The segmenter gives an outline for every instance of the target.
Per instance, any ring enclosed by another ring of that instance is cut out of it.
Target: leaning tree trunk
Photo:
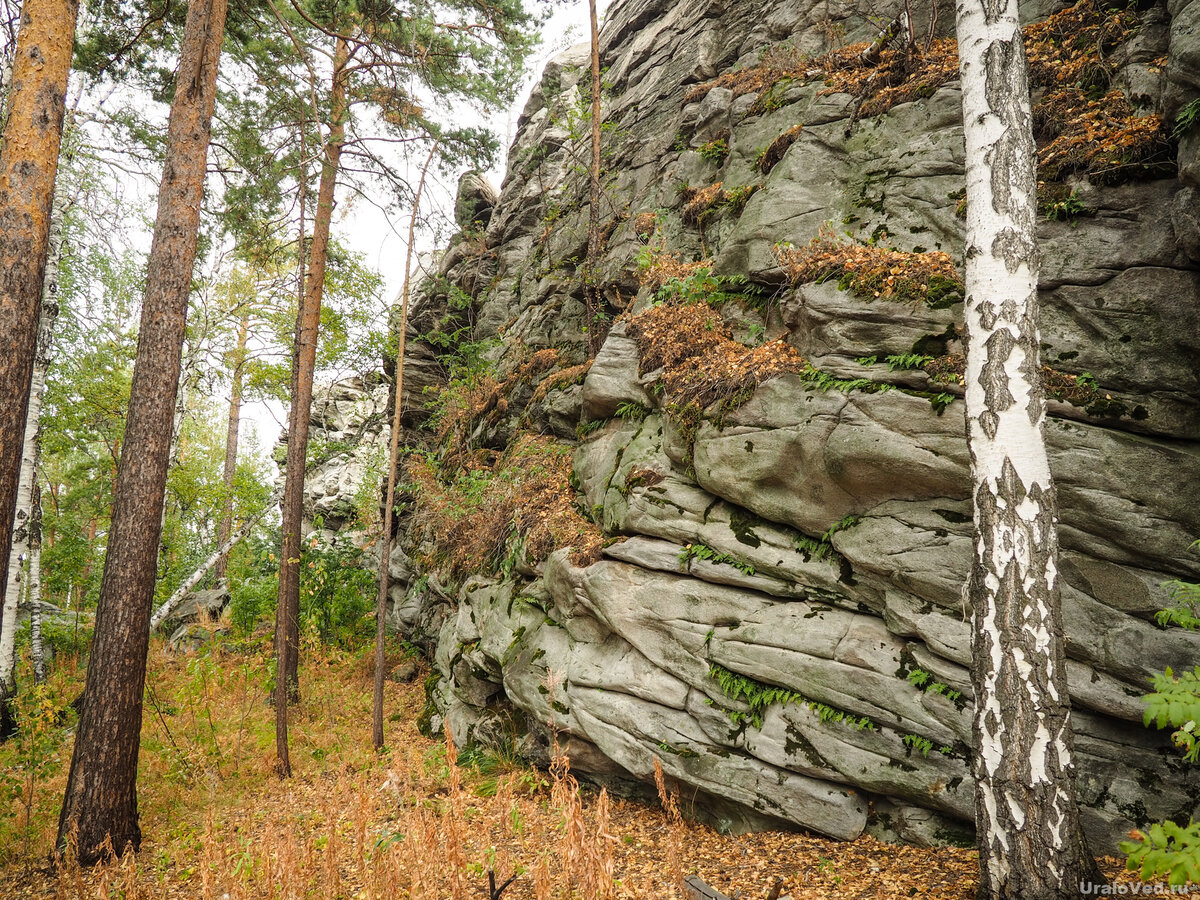
[[[115,488],[110,530],[85,689],[86,702],[77,732],[58,832],[60,850],[72,839],[81,864],[93,863],[110,852],[140,847],[136,781],[150,617],[176,398],[178,390],[188,301],[195,258],[218,63],[226,13],[226,0],[193,0],[189,5],[168,129],[168,142],[150,256],[129,410]]]
[[[59,191],[53,200],[49,236],[49,249],[45,272],[34,363],[25,425],[12,540],[4,601],[0,611],[0,740],[11,734],[16,726],[10,710],[17,691],[15,672],[15,639],[18,599],[21,595],[24,563],[30,559],[41,427],[40,416],[45,393],[47,374],[52,354],[54,328],[59,312],[57,297],[59,262],[61,257],[63,225],[68,204]]]
[[[13,64],[12,85],[0,151],[0,606],[7,590],[7,577],[28,404],[49,240],[52,201],[65,115],[65,99],[79,0],[25,0]]]
[[[1057,568],[1056,500],[1045,445],[1045,405],[1040,373],[1037,315],[1036,168],[1027,73],[1016,0],[958,0],[957,23],[966,152],[967,212],[965,258],[967,350],[966,410],[977,538],[975,559],[967,592],[974,611],[973,661],[976,817],[980,870],[979,897],[1030,900],[1080,896],[1080,883],[1101,881],[1081,827],[1073,781],[1071,728]]]
[[[293,393],[289,421],[285,484],[282,514],[282,537],[276,633],[277,671],[275,697],[277,768],[281,777],[291,777],[287,743],[287,703],[298,699],[298,652],[299,574],[304,478],[319,325],[336,182],[339,172],[347,111],[346,87],[348,48],[346,40],[340,36],[336,39],[332,76],[330,133],[325,145],[316,213],[314,217],[304,302],[298,311],[297,340],[293,355]]]
[[[389,590],[396,473],[402,417],[403,378],[412,256],[418,212],[427,173],[438,147],[435,140],[424,164],[414,198],[408,233],[397,350],[395,396],[382,532],[381,537],[378,576],[376,652],[373,691],[373,746],[376,751],[382,750],[384,746],[383,709],[386,623],[387,602]]]
[[[227,559],[231,550],[252,531],[255,524],[278,502],[280,494],[275,492],[259,512],[245,519],[236,531],[226,537],[216,550],[199,565],[154,612],[150,619],[149,628],[152,632],[168,619],[188,594],[221,559]]]
[[[232,382],[223,473],[224,502],[218,533],[218,545],[225,545],[232,531],[233,515],[233,488],[236,469],[243,390],[243,373],[249,325],[249,311],[244,311],[239,321],[238,337],[232,373]],[[222,580],[226,577],[228,562],[228,552],[220,556],[215,568],[215,577]]]

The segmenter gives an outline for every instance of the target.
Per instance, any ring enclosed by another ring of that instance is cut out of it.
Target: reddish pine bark
[[[0,606],[4,600],[26,418],[47,255],[54,184],[57,171],[65,111],[65,99],[79,0],[25,0],[13,65],[9,110],[0,151]]]
[[[287,740],[287,703],[298,701],[298,651],[299,573],[304,479],[320,314],[336,184],[344,139],[347,108],[346,88],[347,44],[344,38],[336,38],[331,93],[332,122],[325,147],[309,259],[304,301],[298,312],[295,346],[293,352],[293,391],[289,422],[285,485],[282,512],[282,538],[276,628],[277,675],[275,693],[277,768],[281,777],[291,777]]]
[[[415,195],[409,225],[397,350],[395,396],[382,532],[380,542],[379,583],[377,601],[377,622],[375,667],[373,689],[373,747],[377,752],[384,748],[383,706],[387,599],[389,590],[396,473],[402,416],[403,378],[412,254],[414,245],[416,221],[427,172],[438,147],[436,141],[431,149],[423,167]]]
[[[226,13],[226,0],[192,0],[189,6],[168,130],[168,143],[150,258],[124,443],[116,479],[112,517],[85,690],[86,700],[76,738],[59,826],[58,845],[63,850],[73,841],[81,864],[100,860],[110,848],[118,853],[140,846],[136,782],[150,616],[187,310],[196,249],[218,63]]]

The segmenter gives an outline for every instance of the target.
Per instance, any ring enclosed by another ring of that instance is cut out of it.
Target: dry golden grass
[[[425,699],[420,683],[385,685],[388,751],[379,757],[370,750],[370,671],[365,660],[335,650],[307,647],[301,658],[302,703],[294,713],[292,758],[297,777],[283,782],[273,775],[271,714],[263,688],[269,641],[244,647],[217,644],[212,658],[165,656],[157,637],[151,649],[151,683],[175,705],[162,714],[180,752],[215,740],[220,754],[201,753],[205,765],[185,777],[161,724],[146,710],[139,787],[144,842],[140,853],[88,870],[45,866],[63,783],[61,770],[38,788],[48,800],[35,802],[34,829],[40,836],[27,857],[22,843],[0,846],[0,897],[75,900],[372,900],[435,900],[486,897],[487,869],[493,869],[499,883],[516,873],[504,900],[664,900],[677,897],[680,875],[695,873],[725,893],[762,897],[778,877],[795,900],[881,900],[917,896],[938,900],[967,900],[975,895],[975,853],[951,848],[931,850],[882,844],[867,836],[846,844],[790,831],[726,837],[671,812],[672,803],[687,807],[687,799],[662,786],[668,811],[579,789],[562,759],[546,774],[500,758],[497,772],[466,764],[450,744],[422,736],[414,726]],[[84,671],[68,662],[53,677],[64,699],[80,688]],[[70,755],[70,733],[62,733],[54,749],[62,768]],[[1117,860],[1105,860],[1105,872],[1129,882]]]

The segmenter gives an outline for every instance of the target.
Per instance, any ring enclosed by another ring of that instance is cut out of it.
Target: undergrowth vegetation
[[[1100,184],[1115,184],[1142,178],[1162,177],[1175,171],[1172,143],[1190,126],[1194,111],[1170,134],[1158,114],[1142,115],[1112,83],[1121,55],[1117,52],[1141,28],[1142,14],[1135,3],[1122,8],[1099,0],[1083,0],[1023,29],[1032,86],[1042,93],[1034,107],[1040,177],[1051,181],[1079,173]],[[782,104],[781,94],[791,85],[821,80],[821,94],[848,93],[857,99],[855,118],[881,115],[898,104],[926,98],[958,77],[957,46],[953,39],[934,40],[923,53],[888,46],[872,55],[870,43],[851,44],[813,58],[785,45],[765,50],[758,63],[689,89],[683,102],[695,102],[717,87],[730,88],[735,96],[758,93],[750,113],[764,113]]]
[[[827,227],[822,227],[817,236],[803,248],[777,244],[775,254],[793,284],[837,280],[839,287],[867,300],[881,299],[904,303],[924,304],[932,308],[943,308],[963,300],[964,285],[949,255],[940,251],[908,252],[843,238]]]
[[[422,562],[431,569],[445,569],[460,580],[473,573],[499,571],[517,561],[540,562],[558,547],[574,547],[573,560],[582,565],[596,560],[605,541],[597,528],[579,512],[571,482],[573,447],[552,438],[523,433],[499,456],[485,450],[458,454],[454,469],[438,463],[429,455],[411,456],[408,471],[416,501],[413,526],[418,537],[423,536],[432,550]]]

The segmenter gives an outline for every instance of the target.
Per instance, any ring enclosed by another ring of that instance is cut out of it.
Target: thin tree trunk
[[[60,309],[57,299],[59,262],[61,257],[63,223],[68,202],[57,193],[52,208],[49,236],[49,249],[44,280],[36,347],[25,426],[12,541],[4,602],[0,614],[0,740],[12,733],[14,722],[8,708],[17,691],[15,672],[15,636],[18,602],[22,590],[23,568],[30,555],[40,440],[40,417],[45,391],[47,374],[52,355],[54,326]]]
[[[189,4],[168,131],[168,142],[151,251],[124,445],[120,459],[85,693],[88,698],[78,728],[58,831],[60,850],[73,838],[80,863],[93,863],[109,852],[140,847],[136,781],[150,617],[176,397],[178,391],[189,294],[195,258],[217,72],[226,12],[226,0],[194,0]]]
[[[233,487],[236,468],[243,389],[243,371],[249,323],[249,310],[243,312],[239,321],[238,338],[234,361],[223,474],[223,484],[225,497],[218,533],[218,545],[224,545],[231,534],[233,518]],[[228,562],[228,551],[216,562],[215,577],[222,580],[226,577]]]
[[[332,73],[330,133],[324,149],[317,207],[311,240],[304,302],[298,312],[297,341],[293,356],[293,393],[289,421],[284,500],[282,514],[282,541],[277,616],[277,673],[275,696],[277,766],[280,777],[291,777],[287,746],[287,704],[290,698],[298,699],[298,651],[299,573],[304,480],[320,314],[336,183],[339,171],[347,110],[346,85],[347,43],[340,35],[336,39]]]
[[[1035,159],[1027,72],[1016,0],[959,0],[957,14],[967,176],[966,285],[967,364],[966,413],[974,492],[976,556],[967,592],[974,614],[973,659],[976,819],[980,868],[979,897],[1031,900],[1080,896],[1080,883],[1102,882],[1080,824],[1073,778],[1071,728],[1057,568],[1057,509],[1045,445],[1045,407],[1038,357]]]
[[[28,590],[31,623],[30,640],[35,682],[39,684],[44,683],[46,678],[46,668],[41,626],[41,577],[42,519],[40,486],[35,481],[34,490],[33,511],[30,524],[30,552]]]
[[[589,171],[589,196],[590,202],[587,255],[584,276],[585,303],[588,315],[588,332],[589,356],[596,356],[606,335],[602,326],[602,302],[596,270],[600,253],[600,227],[599,222],[601,151],[601,80],[599,50],[598,23],[596,0],[589,0],[591,51],[591,156]]]
[[[377,599],[377,625],[373,704],[373,746],[377,752],[384,747],[383,706],[387,599],[390,585],[390,560],[394,512],[395,482],[402,417],[403,378],[412,254],[419,206],[427,173],[438,147],[436,140],[424,164],[414,199],[408,234],[397,352],[395,398],[382,534],[380,542],[379,587]]]
[[[13,534],[24,435],[48,250],[52,205],[65,113],[65,99],[79,0],[25,0],[16,47],[8,109],[0,152],[0,607],[7,590],[9,555]]]

